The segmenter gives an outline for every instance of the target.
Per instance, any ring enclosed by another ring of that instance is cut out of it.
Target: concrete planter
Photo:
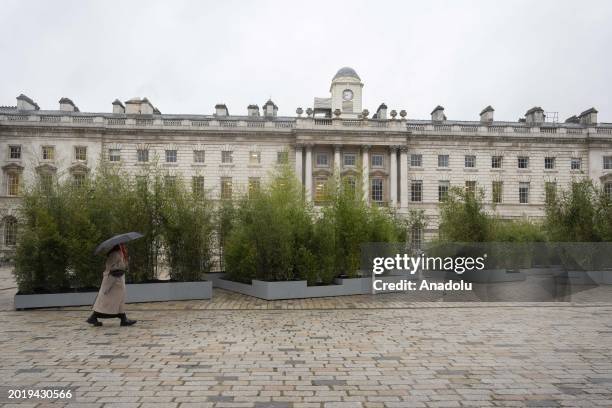
[[[338,278],[334,280],[334,284],[321,286],[308,286],[306,280],[294,281],[279,281],[273,282],[253,280],[251,284],[236,282],[224,279],[224,274],[220,273],[208,274],[207,278],[213,282],[213,286],[227,290],[267,300],[296,299],[340,296],[369,294],[373,293],[372,286],[372,278],[352,278],[342,279]],[[397,282],[403,279],[410,279],[405,276],[394,275],[376,278],[388,282]]]
[[[190,300],[210,299],[212,296],[212,282],[208,281],[199,281],[195,282],[169,282],[130,284],[126,284],[126,303],[153,302],[159,301]],[[93,305],[98,292],[76,292],[73,293],[33,294],[19,295],[15,295],[14,300],[15,310],[37,308]]]
[[[461,278],[469,282],[478,283],[494,283],[509,282],[524,281],[526,278],[525,274],[519,271],[511,271],[504,269],[489,269],[491,270],[473,271],[468,271],[461,275]]]
[[[580,285],[608,285],[612,284],[612,270],[601,270],[597,271],[568,271],[568,279],[571,284]]]

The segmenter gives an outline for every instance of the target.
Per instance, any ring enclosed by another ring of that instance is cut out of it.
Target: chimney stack
[[[544,123],[545,119],[544,110],[540,107],[533,107],[526,112],[525,116],[525,120],[527,124],[537,124]]]
[[[30,98],[23,94],[21,94],[16,98],[17,102],[17,109],[20,110],[25,111],[36,110],[40,110],[40,108],[36,102],[35,102]]]
[[[379,119],[387,119],[387,105],[384,103],[382,103],[378,108],[376,114],[376,118]]]
[[[113,108],[113,114],[124,114],[126,109],[123,103],[117,99],[116,99],[112,102]]]
[[[431,112],[431,115],[432,121],[436,122],[440,122],[446,120],[446,116],[444,113],[444,107],[443,107],[439,105]]]
[[[598,111],[593,107],[589,109],[582,112],[578,117],[580,124],[587,125],[596,125],[597,123],[597,115]]]
[[[152,104],[146,97],[141,99],[136,97],[125,102],[125,112],[128,114],[137,114],[152,115],[156,108]],[[115,103],[112,104],[115,105]]]
[[[249,117],[259,117],[260,115],[259,109],[258,105],[254,104],[248,105],[248,109],[247,107]]]
[[[215,116],[223,117],[228,116],[229,116],[229,113],[226,105],[224,104],[216,104],[215,107]]]
[[[493,109],[490,105],[486,107],[480,112],[480,122],[483,123],[489,123],[493,122],[494,118],[494,107]]]
[[[277,115],[278,107],[269,99],[263,106],[263,112],[265,117],[276,117]]]
[[[71,99],[64,97],[59,100],[60,107],[60,111],[73,112],[79,112],[79,108],[75,105]]]

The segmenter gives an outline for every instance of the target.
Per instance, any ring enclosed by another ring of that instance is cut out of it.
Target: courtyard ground
[[[415,302],[396,295],[355,296],[327,299],[267,302],[215,289],[213,300],[128,305],[128,316],[139,320],[136,326],[123,328],[115,321],[105,321],[105,327],[91,328],[84,321],[88,314],[88,307],[23,311],[13,311],[12,298],[16,289],[7,267],[0,269],[0,344],[2,351],[0,404],[4,406],[147,407],[387,407],[535,406],[552,407],[612,406],[612,303],[507,304]],[[73,399],[48,402],[33,400],[17,402],[6,398],[8,388],[39,389],[43,387],[74,390]]]

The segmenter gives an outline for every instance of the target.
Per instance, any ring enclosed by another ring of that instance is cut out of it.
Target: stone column
[[[303,174],[303,145],[299,144],[295,144],[295,170],[296,176],[302,185],[304,185]]]
[[[363,192],[364,200],[369,204],[369,153],[370,145],[362,145],[362,172]]]
[[[400,176],[399,180],[400,190],[400,207],[408,207],[408,150],[407,146],[402,146],[400,152]]]
[[[341,166],[341,149],[340,145],[334,145],[334,172],[336,176],[336,177],[340,178]]]
[[[305,173],[305,192],[306,200],[310,202],[312,201],[312,145],[306,145]]]
[[[389,179],[390,187],[390,207],[396,207],[398,202],[397,191],[397,175],[398,171],[397,166],[397,150],[398,146],[390,146],[390,175]]]

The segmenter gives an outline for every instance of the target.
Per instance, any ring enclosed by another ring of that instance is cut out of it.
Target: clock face
[[[353,92],[349,89],[347,89],[343,91],[343,98],[345,101],[349,101],[353,99]]]

